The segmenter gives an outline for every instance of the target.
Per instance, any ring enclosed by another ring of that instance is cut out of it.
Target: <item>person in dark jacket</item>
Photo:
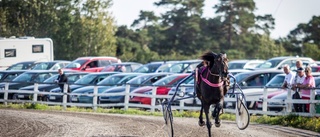
[[[68,82],[68,78],[65,74],[62,69],[58,69],[59,76],[58,77],[56,81],[58,84],[62,92],[64,92],[64,84]],[[70,89],[68,85],[67,92],[68,93],[70,93]],[[69,97],[67,97],[67,103],[69,101]]]

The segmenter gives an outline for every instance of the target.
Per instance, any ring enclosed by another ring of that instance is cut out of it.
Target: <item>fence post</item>
[[[34,83],[34,87],[33,98],[32,99],[33,103],[36,103],[37,102],[38,92],[39,92],[38,89],[38,83]]]
[[[152,92],[151,105],[151,112],[155,112],[156,96],[155,98],[156,95],[157,87],[155,86],[152,87]]]
[[[66,110],[67,108],[67,99],[68,101],[67,97],[68,98],[67,94],[68,88],[68,86],[65,82],[63,90],[63,110]]]
[[[98,89],[98,88],[95,84],[93,92],[93,111],[96,112],[97,108],[97,101],[98,95],[97,97]]]
[[[267,90],[266,86],[264,86],[263,99],[263,104],[262,108],[263,112],[267,112],[267,105],[268,99],[267,94]]]
[[[184,113],[183,112],[184,108],[183,110],[184,107],[184,103],[185,105],[184,100],[180,100],[179,103],[181,105],[179,105],[181,109],[179,111],[180,113]],[[185,86],[181,86],[181,93],[182,91],[185,96],[186,92],[184,91],[186,91],[186,87]]]
[[[287,101],[286,108],[288,113],[292,112],[292,99],[291,90],[289,87],[287,90]]]
[[[311,89],[310,92],[310,98],[309,113],[312,115],[310,116],[315,116],[316,113],[315,108],[314,99],[315,101],[315,91],[316,93],[315,89]]]
[[[130,89],[130,85],[128,84],[126,84],[125,94],[124,107],[125,110],[128,110],[129,106],[129,97]]]
[[[9,87],[9,83],[5,83],[5,87],[4,92],[5,90],[4,95],[4,103],[6,107],[8,104],[7,100],[8,102],[8,93]]]

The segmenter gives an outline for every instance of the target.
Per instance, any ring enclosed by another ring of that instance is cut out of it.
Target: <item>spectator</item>
[[[311,89],[309,88],[314,88],[315,86],[315,80],[311,73],[312,71],[311,67],[307,66],[309,67],[306,67],[305,72],[306,76],[302,84],[299,86],[297,87],[301,88],[301,94],[308,95],[310,96],[310,93]],[[306,106],[304,110],[305,112],[309,112],[309,104],[303,106]]]
[[[303,68],[303,63],[299,58],[296,62],[296,70],[298,70],[300,68],[304,69]]]
[[[283,68],[284,71],[286,75],[283,83],[282,88],[286,88],[290,87],[293,83],[293,81],[295,74],[291,72],[289,65],[286,64]]]
[[[295,77],[294,82],[292,85],[292,89],[295,90],[302,85],[304,81],[306,76],[305,77],[304,69],[303,68],[299,68],[297,71],[297,73]]]
[[[62,92],[64,92],[64,84],[68,82],[68,78],[67,77],[64,73],[62,69],[58,69],[59,76],[58,77],[56,81],[56,84],[57,82]],[[68,86],[67,92],[70,93],[70,89]],[[68,98],[67,98],[68,100],[70,99]]]
[[[300,88],[299,88],[303,83],[305,79],[305,75],[304,70],[303,68],[299,68],[297,71],[297,73],[295,77],[294,83],[292,85],[292,89],[294,92],[294,94],[292,96],[293,99],[301,99],[301,95],[299,93]],[[306,106],[303,104],[299,104],[295,103],[293,104],[295,112],[303,112],[303,108]]]

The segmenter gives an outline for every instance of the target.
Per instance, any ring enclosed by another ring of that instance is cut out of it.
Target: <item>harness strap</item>
[[[212,87],[219,87],[223,85],[223,81],[219,82],[221,83],[217,83],[215,84],[210,82],[208,79],[203,77],[202,75],[206,68],[207,70],[207,67],[204,67],[201,72],[200,74],[201,80],[205,82],[207,84]]]

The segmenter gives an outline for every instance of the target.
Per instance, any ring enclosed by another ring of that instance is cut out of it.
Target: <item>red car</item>
[[[159,95],[167,95],[172,86],[174,86],[178,84],[181,80],[190,75],[191,74],[184,73],[182,74],[176,74],[165,77],[161,79],[153,84],[154,86],[158,86],[156,90],[156,94]],[[132,96],[129,101],[130,103],[147,104],[151,105],[151,98],[138,96]],[[134,90],[132,93],[141,94],[146,94],[151,95],[152,93],[152,86],[145,86]],[[190,78],[183,83],[187,83],[191,80],[194,80]]]
[[[90,72],[100,72],[104,67],[113,63],[121,63],[121,60],[115,57],[101,56],[99,57],[80,57],[73,61],[64,68],[64,70],[74,70]]]

